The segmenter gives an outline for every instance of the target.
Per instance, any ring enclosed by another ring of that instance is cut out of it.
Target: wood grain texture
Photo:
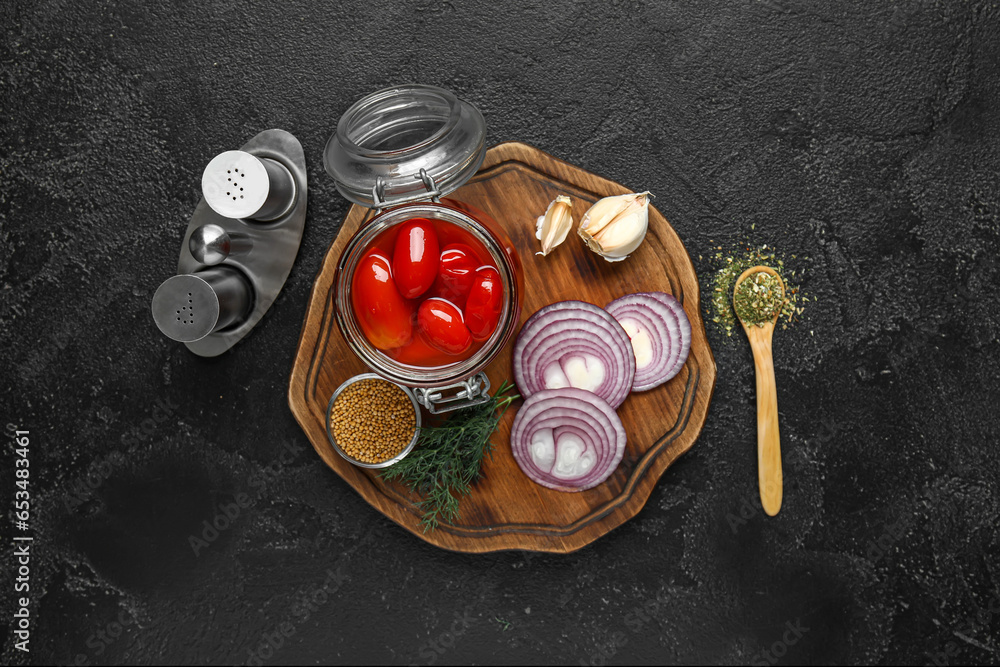
[[[772,341],[773,325],[766,325],[762,327],[753,327],[746,332],[752,349],[755,365],[757,412],[758,470],[759,488],[762,507],[769,516],[777,515],[782,504],[783,486],[780,441],[775,378],[772,353]]]
[[[325,433],[325,412],[330,395],[345,378],[368,370],[350,351],[335,324],[333,307],[334,271],[342,250],[366,216],[367,209],[352,207],[336,240],[331,244],[312,291],[290,381],[288,404],[322,459],[376,509],[417,536],[442,548],[466,553],[516,549],[566,553],[581,548],[639,513],[662,473],[694,443],[704,423],[715,384],[716,368],[701,319],[698,283],[690,257],[666,219],[651,206],[648,235],[639,250],[627,260],[612,265],[588,250],[575,233],[547,257],[536,256],[535,220],[559,193],[572,196],[575,222],[599,198],[629,192],[626,188],[559,160],[523,143],[506,143],[490,148],[480,172],[467,184],[450,196],[483,209],[508,230],[524,264],[525,290],[521,323],[546,304],[567,299],[583,299],[601,306],[624,294],[645,291],[667,291],[678,297],[693,325],[693,340],[688,361],[679,375],[659,388],[630,396],[618,411],[628,434],[628,447],[620,466],[605,484],[581,493],[560,493],[532,483],[518,468],[509,447],[509,431],[519,400],[508,413],[494,438],[495,450],[472,494],[461,501],[461,516],[457,523],[424,534],[413,498],[403,487],[382,482],[375,473],[351,466],[332,450]],[[494,387],[511,376],[511,345],[486,370]]]
[[[776,387],[772,350],[772,338],[778,316],[776,313],[773,321],[757,326],[741,321],[752,350],[755,366],[757,409],[758,475],[760,499],[766,514],[774,517],[780,510],[783,498],[783,478]],[[766,266],[756,266],[748,269],[739,276],[734,284],[733,299],[743,280],[758,272],[766,272],[776,277],[781,283],[783,297],[785,288],[780,276],[774,269]]]

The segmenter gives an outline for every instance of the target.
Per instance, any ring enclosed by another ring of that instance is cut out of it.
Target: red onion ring
[[[540,390],[525,401],[515,417],[511,432],[511,445],[514,458],[523,472],[536,483],[559,491],[574,492],[586,490],[604,482],[616,469],[623,458],[626,442],[626,433],[619,417],[612,407],[600,397],[590,392],[574,388]]]
[[[572,385],[573,378],[578,380],[574,386],[592,391],[616,408],[624,401],[631,389],[635,373],[635,359],[629,339],[621,325],[604,310],[592,304],[580,301],[562,301],[540,309],[522,327],[513,352],[513,365],[515,381],[522,396],[527,398],[539,391]],[[582,377],[579,372],[580,367],[575,358],[583,359],[587,368]],[[594,361],[603,367],[603,376],[597,367],[589,368]]]
[[[675,358],[673,367],[668,372],[668,380],[677,375],[683,367],[688,357],[692,341],[692,327],[682,305],[673,295],[663,292],[653,292],[648,294],[668,306],[677,318],[680,329],[680,350]]]
[[[632,337],[631,344],[637,360],[637,368],[632,391],[643,391],[655,388],[676,376],[685,363],[691,345],[691,326],[683,308],[672,295],[660,292],[634,294],[621,297],[608,304],[606,310],[619,321]],[[642,349],[648,343],[649,349]]]

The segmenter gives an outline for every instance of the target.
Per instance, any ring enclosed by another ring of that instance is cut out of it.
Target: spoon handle
[[[772,354],[771,335],[770,327],[752,327],[748,332],[755,363],[757,399],[758,443],[758,472],[761,503],[768,516],[774,516],[779,512],[782,502],[783,484],[776,387]]]

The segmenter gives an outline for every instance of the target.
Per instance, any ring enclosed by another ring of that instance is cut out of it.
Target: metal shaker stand
[[[194,212],[184,236],[177,270],[179,275],[197,275],[217,267],[227,267],[239,271],[249,284],[251,300],[246,315],[229,326],[210,333],[198,340],[184,342],[188,349],[199,356],[210,357],[222,354],[246,336],[261,319],[277,298],[295,261],[305,226],[307,183],[305,156],[301,144],[292,134],[272,128],[258,134],[239,149],[258,158],[274,160],[286,169],[291,176],[294,193],[292,203],[276,219],[264,221],[226,217],[214,211],[203,196]],[[163,314],[159,314],[157,322],[163,330]],[[154,296],[154,317],[158,315]],[[200,246],[210,242],[213,246],[204,248]]]

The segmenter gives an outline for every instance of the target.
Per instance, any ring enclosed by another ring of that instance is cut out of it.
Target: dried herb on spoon
[[[726,335],[731,337],[734,329],[738,331],[739,327],[732,300],[733,290],[736,280],[746,269],[759,265],[769,266],[780,275],[785,285],[785,299],[781,306],[779,321],[783,329],[798,321],[804,310],[805,302],[811,300],[799,289],[797,282],[801,277],[795,270],[787,271],[782,257],[766,245],[756,249],[748,242],[737,249],[723,253],[721,245],[714,249],[719,251],[714,255],[714,259],[720,266],[712,277],[710,306],[712,321],[720,327]],[[792,254],[791,259],[796,260],[796,256]]]
[[[423,498],[417,505],[423,513],[422,522],[425,531],[436,529],[442,522],[451,524],[459,517],[459,498],[469,494],[472,484],[480,478],[482,465],[486,457],[491,455],[493,446],[490,440],[506,410],[518,396],[509,394],[514,386],[505,381],[486,403],[457,411],[441,425],[421,428],[416,448],[405,458],[381,472],[381,477],[386,481],[400,481]]]
[[[746,324],[760,326],[766,323],[772,322],[782,309],[786,300],[780,278],[762,270],[749,276],[735,287],[734,308],[738,317]]]

